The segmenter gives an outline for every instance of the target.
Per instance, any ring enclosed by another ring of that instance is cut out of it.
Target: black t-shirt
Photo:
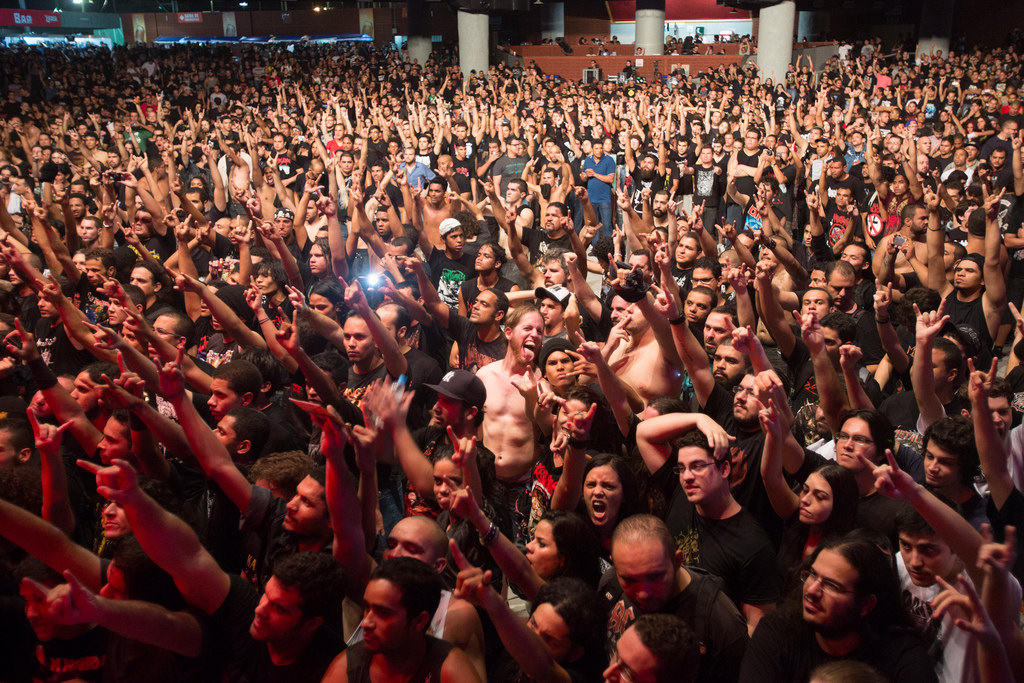
[[[109,633],[105,628],[95,627],[74,638],[67,639],[56,638],[38,643],[35,654],[40,667],[35,679],[43,683],[54,683],[72,678],[92,683],[102,681],[106,662]]]
[[[461,287],[462,299],[468,309],[471,308],[481,290],[479,289],[478,276],[465,281]],[[505,277],[499,276],[494,286],[490,288],[508,294],[516,284]]]
[[[408,380],[408,389],[414,391],[415,395],[409,409],[407,423],[412,430],[425,425],[429,420],[429,414],[437,399],[436,392],[424,385],[440,383],[444,373],[436,360],[424,352],[417,349],[411,349],[404,354],[408,364],[408,368],[406,372]]]
[[[76,349],[67,334],[60,318],[56,318],[56,325],[52,319],[42,318],[36,323],[35,332],[36,344],[42,359],[56,375],[75,375],[93,360],[92,355],[85,349]]]
[[[485,342],[480,338],[476,327],[469,319],[452,312],[449,316],[448,333],[458,343],[459,351],[459,369],[470,370],[474,372],[485,365],[498,361],[505,356],[507,348],[507,340],[503,334],[499,334],[493,341]]]
[[[530,228],[523,229],[522,242],[528,251],[531,263],[537,264],[550,249],[557,249],[571,251],[571,240],[568,234],[558,238],[550,238],[545,230]]]
[[[655,170],[650,179],[645,179],[638,164],[629,176],[632,190],[632,201],[634,210],[640,215],[643,209],[642,190],[647,189],[651,190],[652,196],[665,189],[666,185],[666,178]]]
[[[475,258],[463,252],[458,259],[454,260],[448,257],[444,249],[435,248],[431,252],[427,261],[429,268],[431,282],[437,290],[440,297],[451,309],[458,310],[458,292],[463,282],[475,275]]]
[[[701,411],[710,416],[737,439],[730,447],[730,459],[732,463],[731,479],[735,482],[732,487],[732,493],[737,502],[752,515],[776,546],[781,539],[783,524],[771,504],[760,471],[760,465],[765,438],[758,425],[749,430],[740,428],[733,415],[732,394],[716,383],[706,404]],[[654,477],[671,477],[671,459]],[[797,474],[792,479],[802,481]]]
[[[693,185],[694,185],[693,198],[694,205],[699,205],[702,201],[706,208],[716,208],[723,194],[723,174],[714,172],[720,167],[713,164],[709,167],[698,165],[694,166]]]
[[[740,512],[726,519],[714,520],[701,516],[694,505],[688,501],[681,486],[677,483],[671,497],[665,521],[676,542],[677,547],[683,554],[682,563],[700,567],[725,580],[725,593],[737,604],[766,605],[775,603],[779,597],[779,585],[775,550],[766,533],[748,512],[741,508]]]
[[[744,657],[739,678],[740,683],[808,681],[811,673],[817,666],[837,660],[854,660],[864,662],[879,670],[884,679],[904,683],[935,683],[937,679],[933,663],[920,639],[914,633],[890,629],[881,637],[867,639],[859,648],[841,657],[830,656],[818,644],[815,631],[804,622],[799,606],[787,606],[765,616],[759,623]]]
[[[722,580],[696,569],[685,568],[692,579],[685,589],[668,600],[657,613],[677,616],[694,631],[700,645],[701,660],[697,682],[735,681],[748,641],[746,624],[739,611],[722,590]],[[606,642],[609,647],[613,646],[629,626],[644,614],[622,590],[614,569],[610,569],[602,576],[599,591],[606,603],[608,615]]]

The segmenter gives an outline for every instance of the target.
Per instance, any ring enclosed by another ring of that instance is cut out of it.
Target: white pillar
[[[541,8],[541,38],[554,40],[565,36],[564,7],[564,2],[545,2]]]
[[[760,9],[757,46],[758,52],[756,57],[762,80],[770,78],[777,84],[785,78],[788,66],[792,61],[795,20],[795,4],[793,0],[785,0],[777,5]]]
[[[432,42],[430,36],[416,36],[410,35],[407,42],[408,56],[410,60],[418,62],[420,65],[424,65],[429,58],[432,51]]]
[[[943,59],[948,58],[950,38],[952,31],[952,19],[955,6],[955,0],[923,0],[919,28],[919,39],[916,56],[920,57],[922,53],[926,56],[940,53]]]
[[[645,55],[662,55],[664,51],[665,33],[665,9],[637,9],[635,13],[635,44],[637,48],[643,48]]]
[[[470,71],[474,70],[479,74],[486,74],[489,60],[489,18],[487,14],[477,14],[459,10],[458,15],[459,53],[460,67],[464,78],[469,77]]]

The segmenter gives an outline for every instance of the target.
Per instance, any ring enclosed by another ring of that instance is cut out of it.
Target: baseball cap
[[[475,407],[482,410],[486,399],[486,389],[482,381],[474,373],[460,369],[451,371],[444,375],[440,383],[435,384],[424,385],[449,398],[460,401],[470,407]]]
[[[276,210],[274,214],[274,218],[276,219],[280,218],[290,220],[294,219],[294,213],[289,209],[283,207]]]
[[[538,287],[535,291],[535,295],[538,299],[547,298],[552,299],[564,309],[566,308],[570,297],[570,292],[564,286],[558,285],[554,285],[549,287]]]
[[[461,224],[456,218],[446,218],[440,223],[439,228],[440,235],[443,237],[445,236],[457,228],[461,228]]]

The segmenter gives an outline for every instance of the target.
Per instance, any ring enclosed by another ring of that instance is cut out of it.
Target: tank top
[[[408,681],[408,683],[438,683],[441,679],[441,668],[454,646],[449,643],[426,635],[427,647],[423,662],[419,668]],[[370,672],[370,665],[373,657],[365,651],[364,643],[362,641],[347,649],[347,671],[349,683],[371,683]]]

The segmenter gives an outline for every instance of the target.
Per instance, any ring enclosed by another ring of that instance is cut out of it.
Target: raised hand
[[[929,343],[938,335],[945,324],[949,319],[949,315],[944,315],[946,301],[942,300],[937,310],[923,313],[919,309],[917,303],[913,304],[913,309],[917,319],[915,332],[917,343]]]
[[[139,491],[136,473],[127,461],[114,459],[110,466],[102,466],[92,462],[80,459],[76,461],[79,467],[95,475],[97,491],[102,497],[120,504],[128,502],[134,494]]]
[[[173,403],[184,398],[185,392],[185,379],[181,367],[184,354],[184,341],[178,345],[176,360],[165,363],[161,366],[157,363],[159,374],[159,387],[164,398]]]
[[[807,313],[801,317],[801,332],[803,340],[812,354],[826,353],[824,334],[818,319],[814,313]]]
[[[23,363],[28,363],[40,357],[33,335],[24,329],[19,319],[15,317],[15,330],[7,335],[4,340],[4,345],[8,353],[13,357]]]
[[[62,440],[63,434],[73,423],[69,421],[57,426],[39,422],[35,408],[29,407],[27,414],[35,439],[36,448],[44,455],[58,455]]]
[[[492,578],[492,572],[483,570],[470,564],[453,539],[449,540],[450,549],[452,556],[459,571],[454,596],[466,600],[472,604],[479,606],[484,606],[486,600],[493,591],[490,586]]]
[[[909,474],[901,470],[891,450],[887,448],[885,452],[887,464],[877,465],[870,460],[862,453],[857,453],[857,456],[866,467],[870,467],[875,478],[875,487],[879,492],[888,497],[900,500],[910,500],[917,496],[917,485]]]
[[[848,342],[840,347],[840,359],[841,367],[845,370],[852,370],[856,367],[856,363],[863,357],[862,349],[858,346]]]

